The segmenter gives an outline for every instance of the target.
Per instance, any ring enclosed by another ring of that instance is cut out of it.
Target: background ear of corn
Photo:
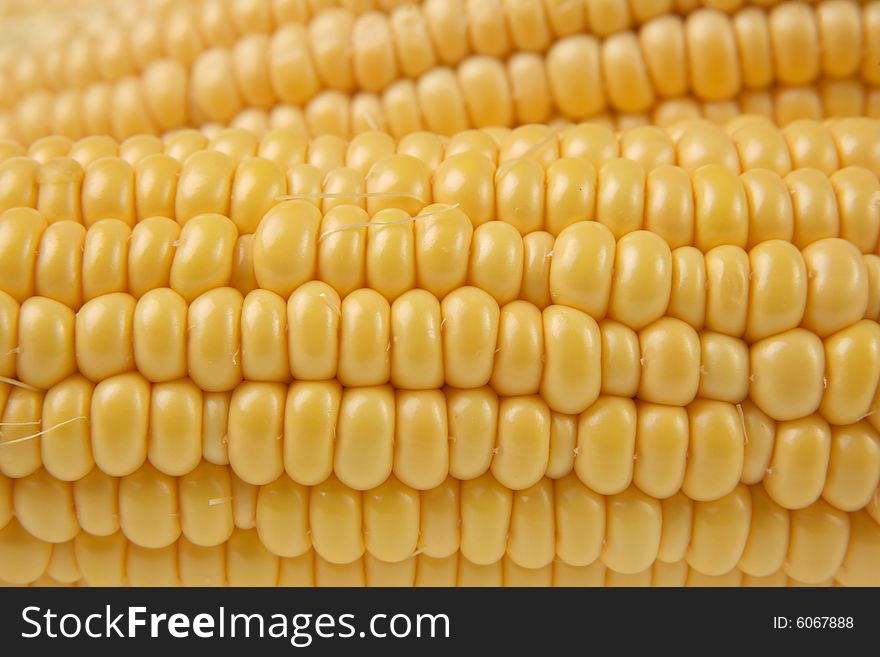
[[[880,564],[880,2],[627,0],[241,0],[24,2],[0,1],[0,582],[12,585],[519,586],[878,586]]]

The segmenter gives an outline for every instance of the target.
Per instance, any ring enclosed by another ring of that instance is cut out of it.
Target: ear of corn
[[[546,585],[583,581],[591,571],[606,581],[679,584],[705,577],[741,582],[741,577],[775,577],[815,585],[834,579],[845,584],[859,583],[873,571],[871,556],[878,539],[876,520],[865,510],[847,513],[822,500],[790,512],[773,502],[763,487],[742,485],[716,502],[695,502],[682,494],[657,501],[633,487],[610,497],[594,493],[573,476],[543,481],[523,491],[510,491],[489,474],[460,483],[452,478],[431,491],[419,493],[392,476],[377,488],[361,493],[332,478],[310,489],[284,477],[240,496],[223,467],[204,464],[181,479],[179,493],[172,480],[147,467],[106,489],[94,481],[80,480],[71,491],[45,473],[16,481],[14,488],[15,517],[0,532],[4,580],[13,584],[43,577],[62,582],[98,585],[144,582],[140,567],[161,563],[156,584],[200,583],[262,585],[285,584],[287,568],[301,570],[306,583],[321,582],[324,570],[366,574],[366,583],[388,585],[392,574],[411,586],[423,576],[442,585],[463,584],[478,573],[489,582],[513,584],[531,578]],[[79,532],[72,505],[92,530]],[[105,507],[108,493],[119,497]]]
[[[19,2],[3,5],[0,33],[19,35],[0,51],[0,583],[12,585],[455,586],[880,586],[880,148],[880,2],[763,2],[276,0],[149,1],[37,16]]]
[[[875,1],[863,5],[837,0],[814,3],[774,2],[768,11],[754,7],[689,7],[682,18],[650,3],[636,11],[626,1],[574,3],[563,10],[557,2],[427,2],[423,4],[327,6],[313,12],[307,3],[288,3],[296,9],[283,9],[265,0],[227,3],[220,1],[172,6],[154,2],[124,18],[105,17],[97,31],[61,40],[49,31],[44,49],[21,58],[11,49],[0,70],[10,89],[1,102],[3,132],[29,143],[45,135],[60,134],[73,138],[96,132],[111,132],[120,139],[147,132],[154,134],[204,121],[228,122],[244,110],[247,116],[281,102],[301,109],[311,131],[347,135],[354,123],[360,131],[380,125],[398,136],[422,128],[449,135],[468,127],[545,122],[557,114],[569,119],[587,119],[608,110],[637,115],[656,110],[655,117],[694,109],[674,104],[661,109],[657,103],[690,95],[709,103],[707,114],[730,114],[725,104],[737,97],[746,110],[766,109],[766,97],[753,97],[777,83],[790,88],[774,92],[780,123],[825,111],[831,117],[877,110],[874,87],[879,79],[877,25],[880,15]],[[122,36],[129,23],[134,33],[130,42]]]

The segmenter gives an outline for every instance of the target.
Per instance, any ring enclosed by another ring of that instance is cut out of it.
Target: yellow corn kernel
[[[18,521],[25,530],[37,539],[51,543],[62,543],[74,538],[78,529],[78,523],[75,518],[72,486],[69,482],[59,481],[46,472],[43,468],[29,475],[15,480],[13,492],[13,506],[15,515]]]
[[[51,544],[34,537],[16,520],[11,520],[0,532],[0,551],[2,567],[0,574],[3,580],[12,584],[27,584],[35,580],[45,572],[50,560],[52,548]]]

